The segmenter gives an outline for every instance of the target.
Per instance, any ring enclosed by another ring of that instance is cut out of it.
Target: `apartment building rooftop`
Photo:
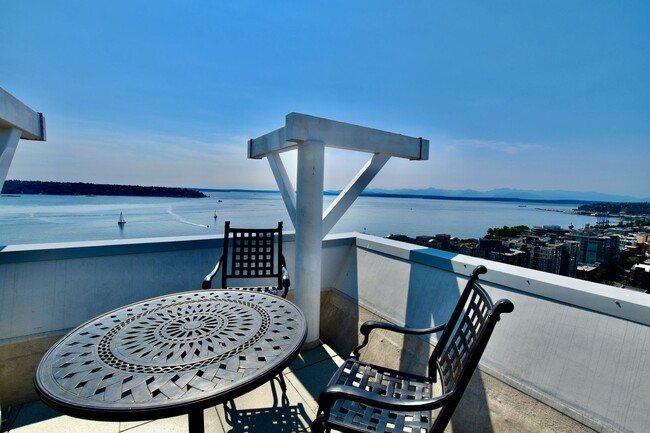
[[[563,431],[642,432],[650,422],[644,403],[650,395],[650,370],[648,360],[650,302],[647,295],[620,289],[361,234],[355,233],[327,237],[323,243],[323,277],[321,283],[321,340],[325,346],[305,352],[286,374],[290,383],[288,411],[272,405],[274,396],[268,384],[235,402],[237,416],[220,406],[206,412],[207,423],[218,431],[252,431],[253,421],[240,421],[244,411],[257,420],[277,414],[276,424],[289,423],[277,431],[305,431],[309,421],[292,422],[294,416],[303,420],[313,415],[315,397],[326,384],[329,372],[359,342],[358,325],[369,318],[417,327],[444,322],[469,272],[480,262],[490,269],[481,281],[494,299],[509,298],[516,306],[515,312],[503,318],[489,344],[478,370],[452,421],[450,431],[518,432],[523,431]],[[69,329],[97,315],[133,301],[198,288],[204,269],[210,268],[223,245],[220,236],[12,246],[0,251],[0,277],[3,282],[0,322],[0,377],[4,418],[11,405],[6,429],[22,433],[51,426],[52,431],[86,431],[91,427],[100,431],[149,431],[164,428],[183,430],[183,419],[169,419],[137,424],[127,423],[92,424],[49,412],[39,403],[32,386],[33,369],[45,350]],[[390,361],[402,369],[422,370],[432,341],[417,338],[404,340],[381,334],[364,355],[371,361]],[[287,234],[285,252],[290,269],[296,261],[293,234]],[[306,366],[317,352],[315,369],[324,371],[321,377]]]

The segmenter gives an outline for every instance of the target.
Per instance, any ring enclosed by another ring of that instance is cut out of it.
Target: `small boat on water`
[[[122,212],[121,212],[117,223],[120,227],[121,226],[127,223],[123,216]]]

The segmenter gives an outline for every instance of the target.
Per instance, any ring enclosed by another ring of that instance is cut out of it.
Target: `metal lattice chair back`
[[[463,368],[470,358],[470,354],[484,329],[484,325],[493,306],[491,299],[478,283],[473,281],[467,294],[465,302],[457,304],[465,308],[461,310],[462,316],[456,318],[452,317],[448,323],[449,327],[454,319],[459,323],[453,328],[447,328],[450,332],[448,337],[444,333],[436,347],[438,354],[434,352],[432,356],[437,363],[444,391],[449,390],[458,379]],[[430,370],[430,375],[435,373]]]
[[[278,253],[282,255],[281,248],[282,225],[280,221],[278,229],[235,229],[229,227],[229,221],[227,221],[225,230],[224,255],[222,278],[222,288],[226,288],[228,278],[278,278],[278,287],[281,283],[280,263],[276,261],[276,255],[274,245],[275,236],[279,236],[278,245],[279,249]],[[230,239],[233,246],[228,246]]]
[[[282,250],[282,222],[278,222],[277,228],[234,228],[230,226],[230,221],[225,221],[223,254],[213,271],[204,278],[203,289],[210,289],[213,277],[221,270],[221,289],[234,288],[231,283],[235,279],[248,280],[252,279],[261,280],[268,284],[257,287],[236,287],[238,288],[256,290],[277,294],[282,291],[282,296],[286,297],[290,283],[285,261]]]

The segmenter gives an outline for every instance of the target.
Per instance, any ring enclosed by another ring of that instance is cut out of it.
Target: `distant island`
[[[183,188],[127,185],[100,184],[73,182],[33,181],[11,180],[7,180],[2,190],[2,194],[9,195],[32,194],[55,195],[82,195],[91,196],[95,195],[110,196],[140,196],[163,197],[196,198],[208,197],[198,190]]]

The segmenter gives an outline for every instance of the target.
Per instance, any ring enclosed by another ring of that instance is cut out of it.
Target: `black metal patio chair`
[[[221,288],[255,290],[281,296],[286,298],[290,285],[290,279],[282,249],[282,222],[278,222],[277,228],[230,228],[230,221],[226,221],[225,224],[223,253],[215,267],[204,279],[202,285],[202,289],[211,289],[213,279],[221,269]],[[230,285],[228,281],[233,279],[263,281],[270,284],[238,287]]]
[[[230,226],[230,221],[225,221],[223,252],[215,267],[204,279],[202,283],[202,288],[207,290],[211,289],[213,278],[221,271],[221,289],[254,290],[286,298],[288,294],[290,285],[290,278],[286,265],[286,261],[282,252],[282,221],[278,222],[277,228],[234,228]],[[228,281],[241,280],[248,282],[257,280],[266,284],[251,286],[231,286]],[[285,392],[287,387],[282,372],[277,377],[282,391]],[[273,285],[266,285],[271,281]]]
[[[319,397],[317,417],[312,426],[313,433],[334,430],[345,432],[383,432],[440,433],[444,431],[467,386],[501,314],[513,312],[514,306],[509,300],[501,300],[494,304],[486,292],[477,282],[479,275],[488,272],[484,266],[478,266],[473,272],[448,322],[439,326],[423,329],[407,328],[384,322],[369,321],[362,324],[360,331],[364,338],[361,344],[354,349],[350,357],[337,371]],[[428,375],[423,376],[395,370],[360,361],[360,350],[368,344],[370,331],[377,328],[405,334],[420,335],[443,332],[428,361]],[[441,391],[434,395],[434,386],[439,378]]]

